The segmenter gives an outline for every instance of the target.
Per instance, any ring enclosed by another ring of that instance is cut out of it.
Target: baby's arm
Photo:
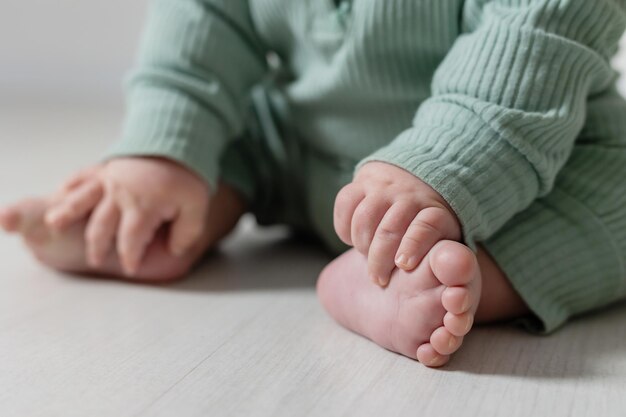
[[[244,126],[244,113],[251,88],[263,78],[267,70],[265,50],[254,30],[247,0],[153,0],[140,49],[137,67],[128,83],[128,109],[122,138],[110,152],[108,157],[131,156],[158,156],[173,160],[193,171],[208,183],[211,192],[215,192],[218,177],[219,161],[228,142],[242,133]]]
[[[436,190],[451,206],[461,223],[465,242],[472,247],[479,241],[489,237],[514,215],[551,190],[556,176],[567,160],[576,139],[585,122],[586,102],[589,96],[612,88],[616,77],[609,61],[626,26],[625,2],[621,0],[523,0],[466,1],[463,18],[468,33],[461,35],[436,72],[433,82],[433,95],[420,106],[412,127],[401,134],[390,144],[358,163],[356,174],[373,161],[386,162],[409,172]],[[422,245],[430,245],[431,239],[424,239]],[[352,220],[353,225],[368,223]],[[443,233],[433,229],[434,236]],[[400,240],[394,237],[395,248]]]
[[[171,252],[178,254],[191,246],[201,230],[208,204],[206,192],[215,193],[217,186],[219,160],[228,142],[243,131],[244,111],[251,87],[262,79],[266,72],[265,49],[258,40],[252,25],[247,0],[153,0],[143,38],[137,68],[129,82],[128,107],[123,137],[109,153],[107,163],[99,167],[97,178],[79,176],[62,191],[63,196],[47,215],[48,223],[54,227],[62,228],[92,212],[86,234],[87,252],[92,266],[98,266],[115,240],[121,262],[129,275],[137,269],[145,248],[159,226],[165,222],[173,222],[169,244]]]

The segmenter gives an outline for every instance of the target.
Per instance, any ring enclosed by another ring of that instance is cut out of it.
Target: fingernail
[[[384,287],[385,286],[387,285],[387,279],[383,278],[384,277],[379,277],[378,280],[379,285]]]
[[[409,257],[404,254],[400,254],[396,259],[396,264],[403,269],[409,270],[415,268],[417,265],[417,259],[415,256]]]

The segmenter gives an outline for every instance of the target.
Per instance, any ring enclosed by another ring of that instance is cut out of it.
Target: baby
[[[573,316],[626,297],[626,103],[616,92],[610,60],[626,25],[626,3],[620,0],[212,0],[154,0],[137,67],[129,83],[128,111],[123,136],[104,162],[78,173],[50,198],[26,200],[1,210],[0,223],[6,231],[21,234],[38,260],[58,270],[150,281],[182,278],[204,254],[230,232],[244,213],[253,212],[261,224],[281,223],[317,237],[339,256],[322,271],[316,287],[322,304],[340,324],[388,349],[435,367],[444,365],[475,323],[519,318],[535,331],[552,332]]]

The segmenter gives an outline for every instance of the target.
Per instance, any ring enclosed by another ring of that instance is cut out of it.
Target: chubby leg
[[[384,288],[373,284],[367,276],[367,258],[353,248],[337,258],[323,270],[317,284],[318,294],[323,305],[333,318],[347,328],[370,339],[385,348],[397,352],[433,367],[444,365],[452,354],[461,346],[463,338],[470,330],[474,321],[489,322],[521,316],[528,313],[527,307],[508,282],[504,274],[482,248],[476,256],[465,246],[457,242],[444,240],[436,244],[428,253],[422,262],[412,271],[395,270],[388,286]]]
[[[120,277],[126,277],[115,251],[110,251],[104,263],[98,268],[89,267],[86,261],[85,244],[86,221],[82,221],[60,231],[53,230],[45,224],[44,215],[52,202],[52,198],[37,198],[25,200],[0,210],[0,226],[7,232],[21,235],[34,256],[43,264],[58,270],[69,272]],[[236,190],[227,184],[221,183],[219,188],[212,201],[205,228],[198,243],[184,255],[179,257],[172,255],[167,243],[167,230],[163,229],[159,231],[147,250],[140,268],[132,279],[148,281],[160,281],[176,279],[184,276],[208,249],[212,247],[232,230],[246,209],[246,204]]]

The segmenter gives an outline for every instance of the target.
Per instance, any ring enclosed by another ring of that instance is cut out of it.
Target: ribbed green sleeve
[[[181,162],[206,180],[214,192],[218,176],[219,160],[228,141],[243,132],[243,111],[251,86],[260,81],[266,72],[265,53],[254,32],[247,0],[155,0],[152,4],[142,41],[137,67],[128,81],[127,115],[122,137],[107,156],[142,155],[163,156]]]
[[[452,206],[462,223],[465,241],[471,246],[489,237],[514,215],[551,190],[556,176],[567,160],[585,121],[587,98],[611,88],[616,78],[609,61],[615,51],[626,24],[623,0],[468,0],[463,10],[464,33],[459,37],[436,71],[432,84],[432,96],[419,107],[412,126],[388,145],[361,161],[357,167],[374,160],[391,163],[410,171],[437,190]]]

